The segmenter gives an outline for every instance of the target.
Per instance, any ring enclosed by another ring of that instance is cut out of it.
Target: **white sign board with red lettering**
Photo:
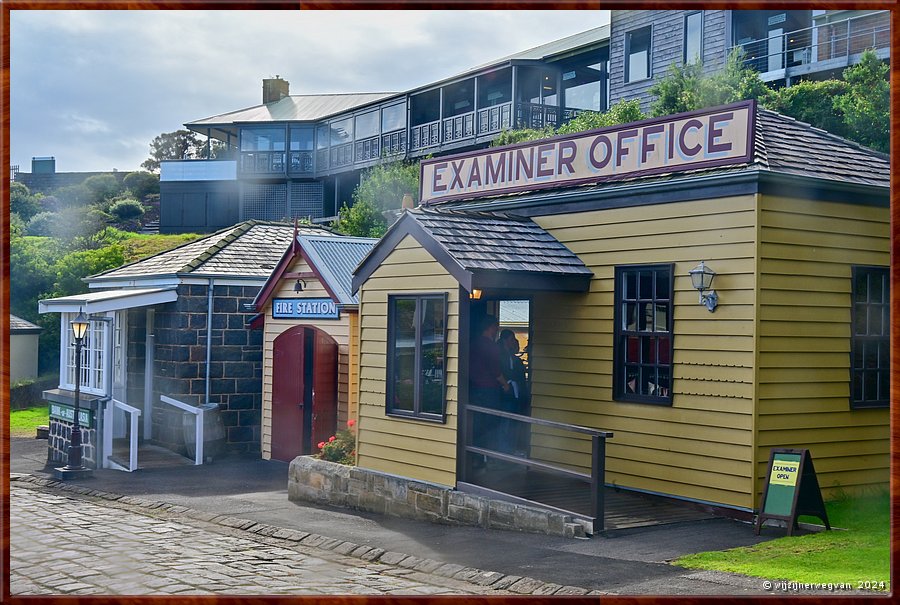
[[[551,188],[558,188],[654,174],[666,173],[750,162],[753,152],[755,102],[745,102],[536,141],[425,160],[421,164],[421,203],[426,203]]]

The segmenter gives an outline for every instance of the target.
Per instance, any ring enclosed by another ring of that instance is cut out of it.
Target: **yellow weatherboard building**
[[[404,213],[356,269],[353,284],[359,299],[359,467],[478,493],[501,494],[571,510],[581,505],[566,473],[592,473],[598,454],[588,430],[605,431],[604,484],[683,500],[744,517],[758,511],[771,448],[804,448],[812,454],[824,494],[887,484],[889,475],[889,162],[885,156],[795,120],[745,103],[422,162],[422,206]],[[515,410],[476,401],[473,376],[482,370],[472,358],[484,319],[502,318],[506,301],[528,302],[527,401]],[[537,495],[533,484],[559,481],[560,489]],[[492,166],[493,181],[487,187],[484,166]],[[505,183],[500,177],[500,153],[506,163]]]

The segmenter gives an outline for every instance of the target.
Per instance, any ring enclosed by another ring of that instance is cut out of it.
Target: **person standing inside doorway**
[[[520,346],[515,334],[512,330],[505,329],[500,332],[498,342],[501,370],[507,383],[510,387],[504,396],[505,404],[502,409],[516,414],[523,414],[527,412],[529,396],[524,362],[518,356]],[[500,432],[504,434],[505,451],[522,455],[524,451],[522,434],[525,427],[522,423],[511,420],[506,420],[506,428]]]
[[[502,410],[504,396],[511,388],[503,374],[500,362],[500,351],[495,340],[499,327],[496,317],[487,315],[479,319],[476,337],[471,344],[470,351],[469,378],[469,391],[470,401],[473,405]],[[499,427],[498,418],[482,414],[475,417],[474,440],[476,445],[493,449],[500,449],[494,441]]]

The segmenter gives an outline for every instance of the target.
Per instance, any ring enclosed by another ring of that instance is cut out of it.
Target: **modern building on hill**
[[[228,159],[208,161],[194,160],[162,162],[161,171],[161,232],[206,231],[246,219],[276,220],[296,216],[318,218],[336,215],[342,202],[348,201],[362,170],[384,160],[410,159],[485,147],[504,129],[560,124],[583,110],[604,111],[608,106],[608,27],[602,26],[497,60],[462,73],[403,92],[385,93],[289,95],[289,83],[278,77],[264,81],[262,105],[185,123],[185,128],[226,143],[232,154]]]
[[[652,101],[649,90],[653,83],[668,72],[671,66],[701,61],[706,74],[722,70],[728,54],[736,49],[742,52],[744,62],[759,72],[762,80],[774,86],[788,85],[799,80],[838,77],[843,69],[858,62],[864,49],[874,49],[880,59],[888,60],[890,51],[890,12],[866,10],[769,10],[660,10],[611,11],[610,46],[610,103],[638,98],[646,110]]]
[[[664,76],[671,65],[701,60],[706,72],[721,70],[730,51],[740,48],[765,81],[781,86],[802,79],[832,76],[857,61],[864,48],[875,48],[880,58],[889,58],[889,11],[862,10],[671,10],[663,11],[611,11],[611,23],[499,59],[457,75],[400,92],[382,93],[290,95],[289,83],[277,76],[263,81],[262,104],[185,123],[185,128],[224,143],[229,151],[215,160],[164,161],[161,168],[161,232],[211,231],[247,219],[278,220],[288,217],[325,218],[335,216],[343,202],[349,202],[363,170],[381,161],[406,160],[484,148],[504,129],[561,124],[584,110],[603,111],[620,100],[639,99],[645,111],[652,100],[648,92],[654,81]]]

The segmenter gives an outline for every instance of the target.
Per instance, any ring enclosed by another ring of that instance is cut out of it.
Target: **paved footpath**
[[[53,482],[29,477],[11,481],[10,506],[11,594],[16,595],[89,595],[94,594],[133,595],[258,594],[279,595],[421,595],[586,594],[585,590],[423,559],[317,535],[189,509],[179,506],[79,488],[56,489]]]

